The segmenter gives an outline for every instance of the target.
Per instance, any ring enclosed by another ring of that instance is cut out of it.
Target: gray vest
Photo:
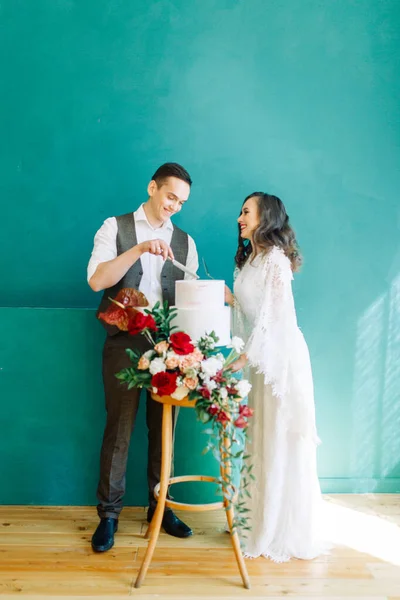
[[[116,284],[113,287],[105,289],[96,316],[107,309],[110,303],[109,297],[114,298],[120,289],[125,288],[133,288],[138,289],[144,272],[140,258],[127,272],[123,278]],[[137,244],[137,238],[134,217],[132,212],[124,215],[116,217],[118,229],[116,241],[117,249],[117,256],[128,250]],[[171,261],[165,261],[161,274],[161,281],[163,301],[167,301],[169,305],[175,304],[175,281],[180,280],[184,278],[184,273],[173,265]],[[176,226],[174,226],[171,242],[171,247],[177,261],[186,265],[188,252],[188,235]],[[104,321],[100,320],[109,335],[113,336],[120,332],[116,326],[106,324]]]

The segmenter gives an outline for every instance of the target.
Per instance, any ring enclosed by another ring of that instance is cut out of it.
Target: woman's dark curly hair
[[[302,263],[302,259],[299,250],[294,231],[290,226],[289,219],[282,201],[276,196],[261,192],[254,192],[245,198],[242,207],[248,199],[255,198],[257,202],[260,221],[259,225],[254,232],[252,240],[245,240],[241,237],[240,226],[239,227],[239,236],[238,247],[235,258],[236,265],[240,270],[244,265],[253,251],[253,244],[263,252],[267,251],[275,245],[282,249],[291,262],[292,271],[298,271]]]

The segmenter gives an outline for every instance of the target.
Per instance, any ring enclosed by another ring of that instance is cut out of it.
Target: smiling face
[[[189,197],[190,191],[190,185],[181,179],[172,176],[165,179],[158,187],[157,182],[153,180],[149,183],[148,190],[149,198],[146,205],[149,218],[155,224],[161,225],[182,209],[182,207]]]
[[[254,232],[258,227],[260,223],[259,211],[257,198],[253,196],[253,197],[248,198],[242,207],[241,213],[237,221],[239,225],[240,230],[240,234],[243,239],[247,239],[251,240]]]

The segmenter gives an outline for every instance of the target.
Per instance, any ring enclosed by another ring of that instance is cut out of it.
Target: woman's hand
[[[243,354],[227,368],[233,372],[237,372],[243,369],[246,365],[248,360],[246,354]]]
[[[234,302],[234,296],[231,291],[229,287],[226,284],[225,287],[225,303],[231,306],[233,306]]]
[[[163,260],[166,260],[169,256],[173,261],[174,255],[170,246],[163,240],[159,239],[150,240],[137,244],[142,254],[147,252],[154,255],[158,256],[162,256]]]

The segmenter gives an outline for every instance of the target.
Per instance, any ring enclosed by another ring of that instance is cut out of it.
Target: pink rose
[[[189,354],[184,356],[179,360],[179,366],[180,370],[184,372],[187,369],[193,366],[196,362],[192,355],[193,354]]]
[[[253,416],[254,412],[254,410],[247,405],[241,405],[239,408],[239,414],[244,417],[249,417]]]
[[[150,364],[150,362],[148,358],[143,355],[143,356],[140,357],[138,364],[138,369],[141,370],[146,370],[149,368]]]
[[[204,356],[198,348],[195,348],[195,349],[191,354],[196,362],[201,362],[204,358]]]
[[[199,381],[197,377],[187,377],[183,380],[183,384],[190,390],[195,390],[197,386]]]
[[[201,364],[201,362],[200,362],[195,359],[194,358],[193,363],[191,366],[192,368],[196,369],[196,370],[200,368]]]
[[[248,426],[248,423],[245,418],[242,415],[238,417],[234,423],[235,427],[239,428],[244,429]]]
[[[173,356],[168,356],[165,361],[166,368],[169,370],[172,370],[178,367],[179,363],[179,361],[178,357],[171,355]]]
[[[169,347],[169,345],[167,341],[161,341],[154,346],[154,350],[160,355],[164,354],[168,349]]]

